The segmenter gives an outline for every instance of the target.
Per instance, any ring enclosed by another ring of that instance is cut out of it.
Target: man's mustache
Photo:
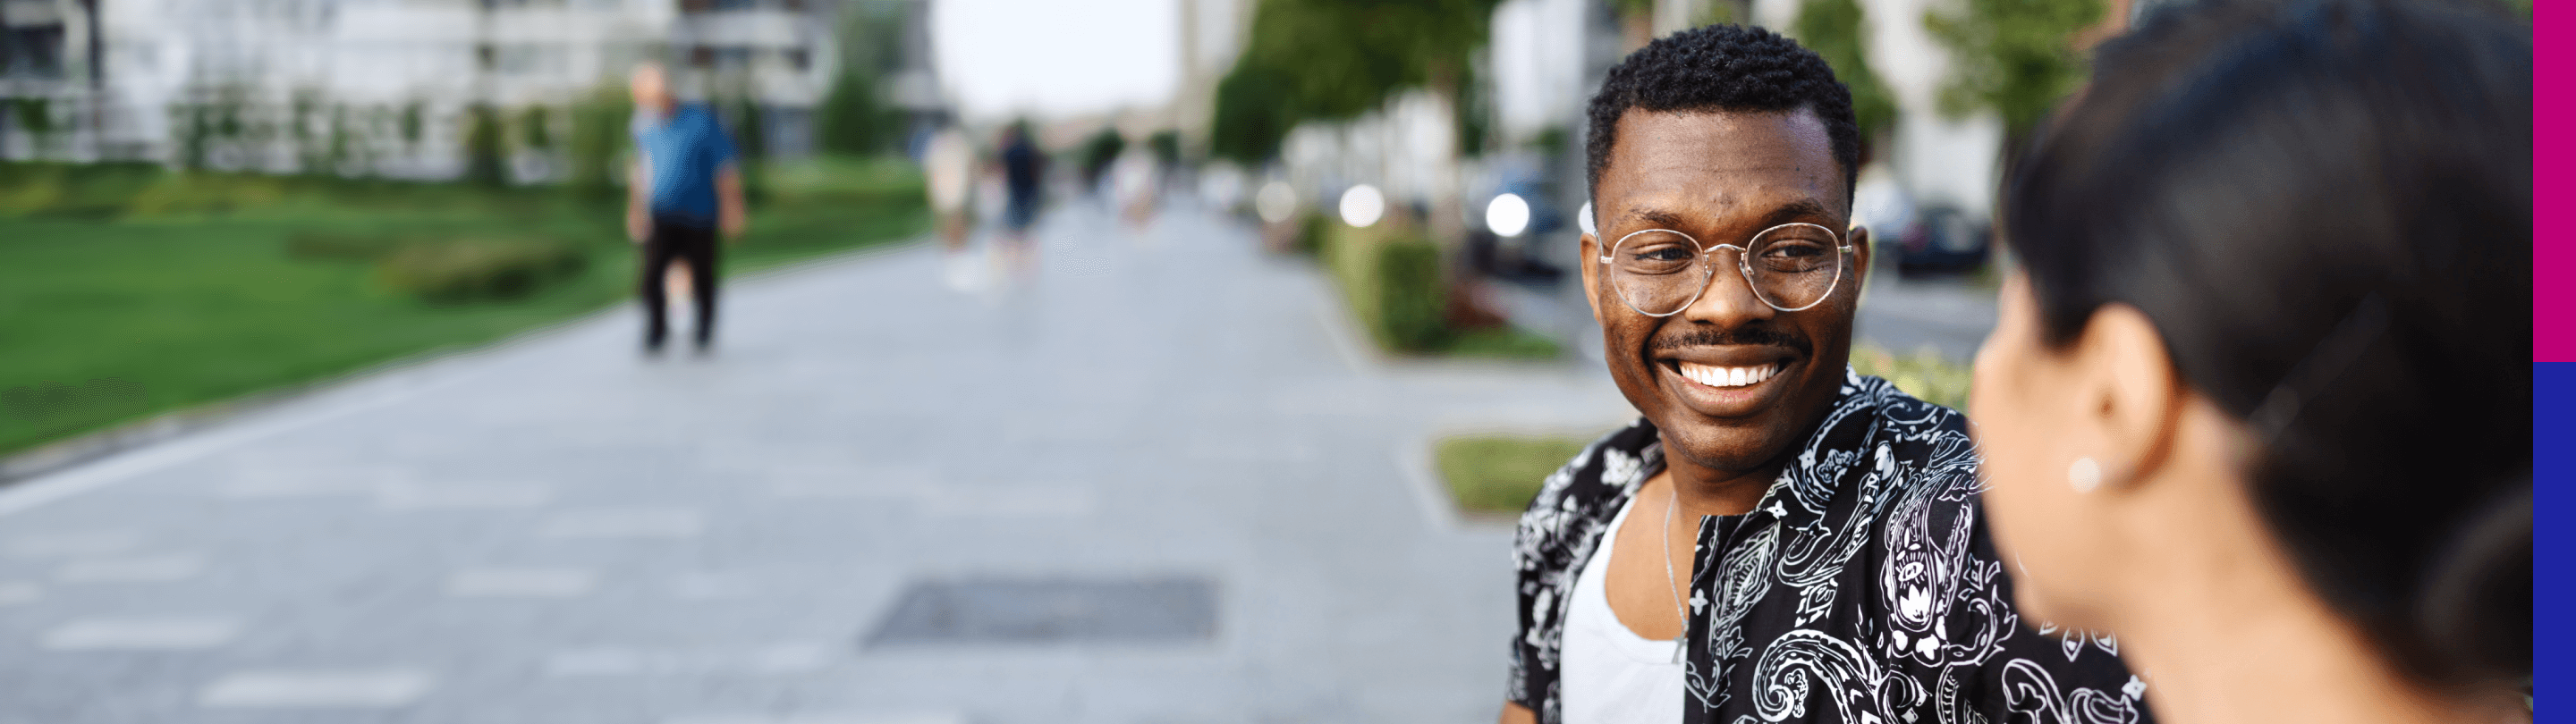
[[[1812,356],[1812,344],[1803,337],[1766,327],[1752,327],[1735,330],[1718,330],[1705,328],[1687,329],[1669,334],[1659,335],[1650,340],[1648,348],[1650,352],[1709,346],[1771,346],[1791,349],[1802,355]]]

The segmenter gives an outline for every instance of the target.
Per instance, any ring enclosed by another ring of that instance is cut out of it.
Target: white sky
[[[995,119],[1022,114],[1060,116],[1115,110],[1121,107],[1159,105],[1173,94],[1179,74],[1179,0],[934,0],[932,20],[936,58],[942,78],[970,118]]]

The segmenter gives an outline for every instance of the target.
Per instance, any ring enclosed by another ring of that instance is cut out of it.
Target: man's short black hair
[[[1845,172],[1847,204],[1857,177],[1860,149],[1859,131],[1848,88],[1838,80],[1825,60],[1792,40],[1763,28],[1724,24],[1681,31],[1652,42],[1611,69],[1589,105],[1587,143],[1587,194],[1598,185],[1615,141],[1617,122],[1631,108],[1662,112],[1683,111],[1776,112],[1810,108],[1824,123],[1835,158]]]

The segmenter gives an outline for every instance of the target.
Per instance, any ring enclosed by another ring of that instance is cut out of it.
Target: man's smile
[[[1753,366],[1720,367],[1679,360],[1673,360],[1675,371],[1693,382],[1712,387],[1744,387],[1760,383],[1772,377],[1784,367],[1786,363],[1773,363]]]
[[[1789,380],[1781,379],[1804,359],[1793,350],[1771,346],[1749,347],[1699,347],[1660,351],[1654,364],[1679,402],[1693,411],[1712,418],[1738,418],[1761,414],[1776,404],[1791,387]]]

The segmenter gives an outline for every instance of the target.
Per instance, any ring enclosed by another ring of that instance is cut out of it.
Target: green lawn
[[[600,309],[630,296],[635,262],[614,203],[583,202],[554,187],[485,191],[459,186],[210,175],[181,177],[146,167],[0,167],[0,404],[0,455],[161,412],[320,379],[432,351],[473,346]],[[875,161],[834,161],[772,171],[745,242],[728,250],[727,272],[738,273],[912,237],[928,226],[915,175],[897,164]],[[433,302],[391,287],[379,262],[290,252],[291,239],[330,238],[535,238],[573,250],[588,262],[515,298]]]
[[[1434,457],[1445,486],[1461,508],[1471,514],[1517,515],[1526,508],[1545,478],[1570,461],[1592,438],[1490,435],[1451,437],[1435,442]]]

